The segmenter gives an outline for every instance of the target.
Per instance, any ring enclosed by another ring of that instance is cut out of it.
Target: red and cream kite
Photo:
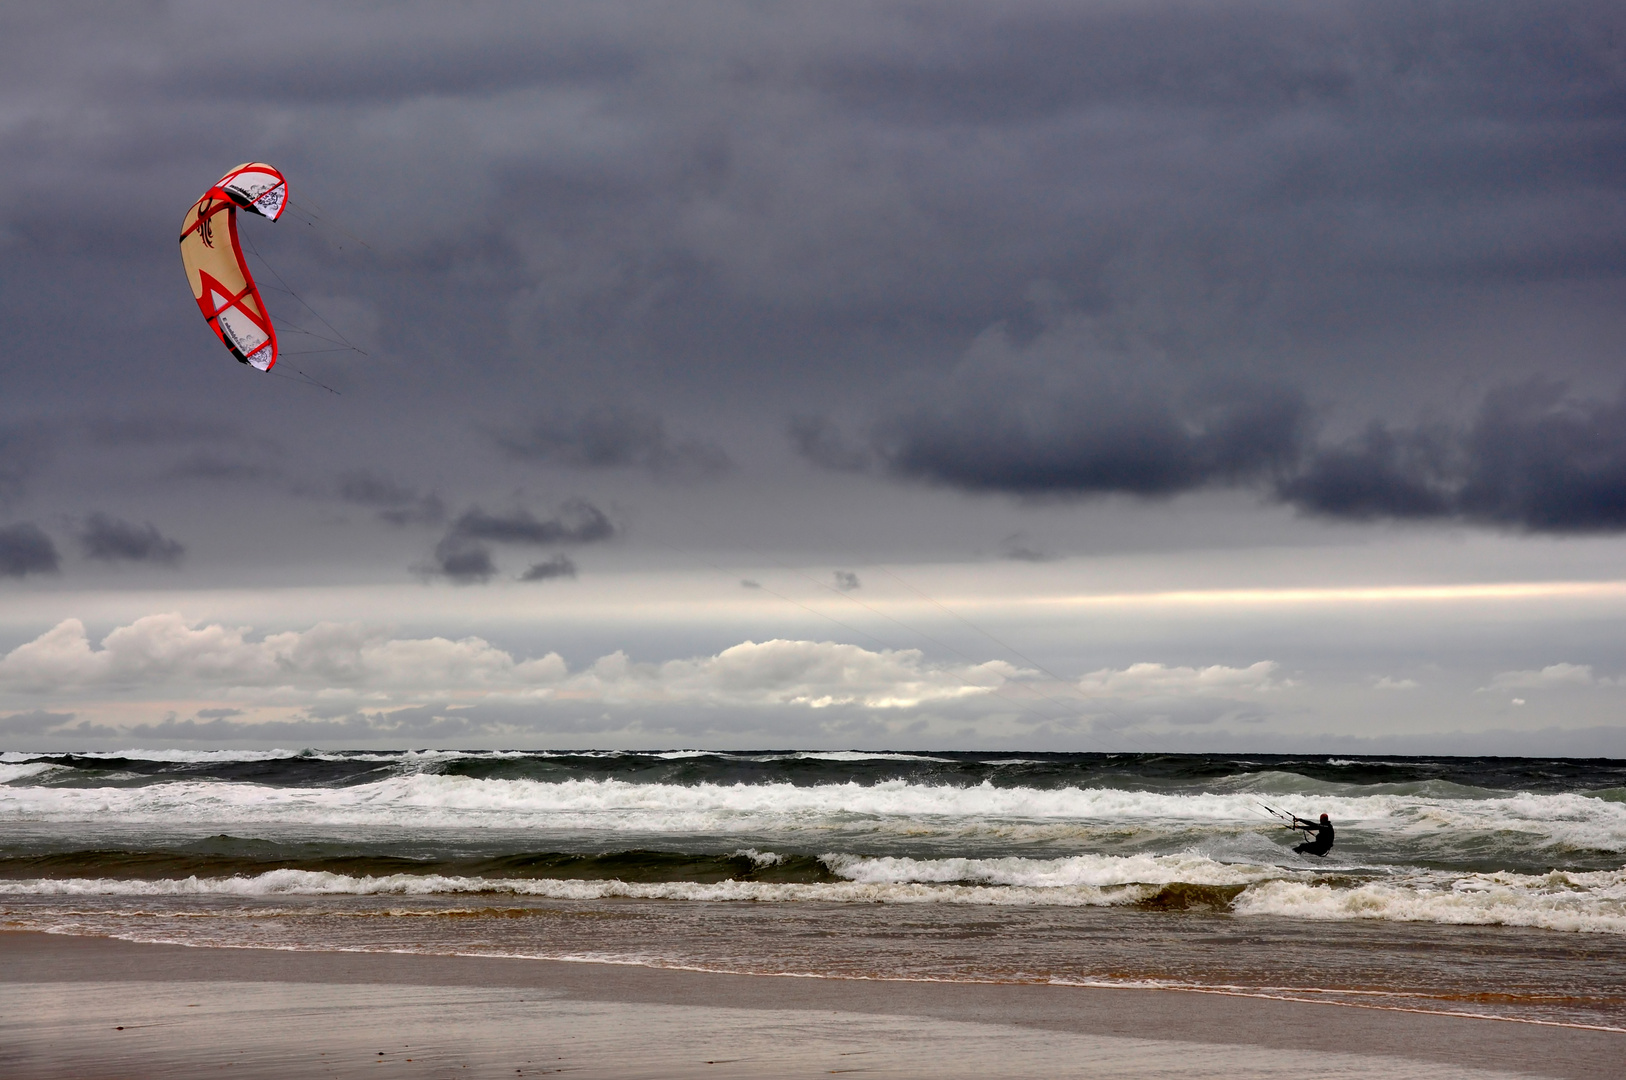
[[[269,371],[277,361],[277,343],[274,329],[239,246],[235,218],[239,208],[276,221],[287,204],[287,184],[278,170],[264,163],[252,162],[237,166],[215,183],[186,213],[180,238],[181,253],[193,294],[208,324],[238,360],[262,371]]]

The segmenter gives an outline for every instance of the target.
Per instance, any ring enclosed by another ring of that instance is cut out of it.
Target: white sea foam
[[[1466,925],[1504,925],[1574,932],[1626,934],[1626,871],[1530,875],[1427,872],[1349,884],[1286,876],[1275,868],[1227,866],[1189,857],[1097,857],[1056,859],[926,860],[825,856],[826,862],[847,881],[833,883],[711,882],[630,882],[618,880],[523,879],[407,874],[361,876],[283,868],[252,876],[150,880],[83,878],[0,881],[0,897],[64,898],[122,897],[431,896],[490,894],[569,900],[620,898],[705,902],[726,901],[1073,906],[1117,906],[1142,902],[1172,883],[1243,886],[1231,905],[1235,915],[1332,921],[1369,920]]]
[[[787,857],[781,854],[773,852],[763,852],[753,848],[745,848],[733,852],[733,856],[748,858],[757,868],[763,868],[775,866],[787,861]]]
[[[0,785],[8,784],[15,781],[34,777],[60,769],[61,767],[50,763],[34,762],[24,763],[0,763]]]
[[[818,884],[774,883],[748,881],[635,883],[616,880],[551,879],[495,879],[433,875],[358,876],[284,869],[253,876],[171,879],[148,881],[121,879],[44,879],[0,881],[0,896],[73,897],[166,897],[211,896],[266,897],[289,895],[418,896],[493,893],[563,900],[591,900],[613,898],[706,901],[901,903],[938,903],[1000,905],[1098,906],[1133,903],[1156,892],[1151,886],[1104,889],[1085,886],[1058,888],[993,887],[970,885],[838,883]]]
[[[898,780],[874,784],[638,784],[614,779],[532,780],[485,779],[417,771],[350,787],[282,787],[218,781],[172,781],[125,787],[0,786],[0,822],[35,821],[215,824],[256,823],[315,826],[506,827],[712,835],[817,830],[924,836],[1058,837],[1075,828],[1132,828],[1166,833],[1199,830],[1239,833],[1272,825],[1253,795],[1241,793],[1180,794],[1112,789],[929,785]],[[1493,834],[1523,847],[1626,852],[1626,805],[1575,794],[1518,794],[1489,800],[1387,795],[1322,797],[1300,813],[1329,812],[1344,833],[1423,845],[1459,846],[1464,835]]]
[[[1371,881],[1351,887],[1278,880],[1250,887],[1237,898],[1232,909],[1241,915],[1276,916],[1338,921],[1364,919],[1468,925],[1503,925],[1586,932],[1626,933],[1626,871],[1581,873],[1556,873],[1538,876],[1501,873],[1444,878],[1438,875],[1410,881]]]
[[[1168,884],[1178,882],[1209,885],[1244,885],[1280,877],[1285,872],[1279,867],[1221,863],[1197,854],[1112,856],[1093,854],[1047,859],[1017,857],[924,859],[895,857],[868,857],[835,854],[823,856],[823,861],[839,876],[867,884],[964,883],[1032,888],[1109,887],[1136,884]]]
[[[885,753],[854,751],[799,751],[791,754],[763,755],[762,760],[777,760],[783,758],[840,762],[879,761],[916,761],[940,763],[954,763],[954,759],[937,756],[903,753]]]

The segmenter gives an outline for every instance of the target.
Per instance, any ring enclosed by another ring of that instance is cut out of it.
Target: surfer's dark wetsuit
[[[1293,818],[1294,828],[1304,830],[1307,834],[1314,833],[1313,837],[1293,848],[1296,853],[1314,855],[1324,857],[1334,844],[1334,829],[1327,815],[1323,814],[1319,823],[1296,817]]]

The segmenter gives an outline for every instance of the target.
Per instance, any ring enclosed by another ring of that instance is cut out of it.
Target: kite
[[[237,240],[236,211],[240,208],[276,221],[287,205],[287,184],[280,171],[265,163],[251,162],[234,167],[206,191],[186,214],[180,236],[181,253],[194,298],[213,331],[238,360],[266,373],[276,364],[278,348],[275,331]]]

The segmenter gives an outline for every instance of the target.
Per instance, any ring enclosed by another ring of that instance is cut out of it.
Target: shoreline
[[[374,1055],[357,1057],[360,1045],[436,1034],[441,1055],[465,1056],[457,1075],[516,1075],[516,1054],[535,1064],[537,1040],[577,1055],[557,1054],[561,1067],[591,1075],[778,1075],[823,1074],[849,1043],[873,1065],[895,1056],[891,1075],[960,1076],[981,1053],[1006,1066],[1031,1059],[1036,1076],[1096,1054],[1124,1075],[1164,1075],[1159,1064],[1207,1056],[1215,1067],[1336,1075],[1526,1075],[1586,1079],[1617,1075],[1626,1035],[1604,1029],[1549,1023],[1497,1023],[1481,1017],[1383,1007],[1327,1008],[1340,1003],[1222,991],[762,976],[607,963],[372,952],[331,952],[159,945],[23,931],[0,931],[0,1070],[18,1078],[207,1073],[230,1051],[236,1076],[301,1075],[287,1048],[310,1053],[309,1075],[345,1075],[340,1058],[379,1076]],[[755,1058],[721,1057],[701,1046],[754,1047]],[[232,1032],[223,1044],[208,1031]],[[78,1032],[68,1051],[64,1032]]]

